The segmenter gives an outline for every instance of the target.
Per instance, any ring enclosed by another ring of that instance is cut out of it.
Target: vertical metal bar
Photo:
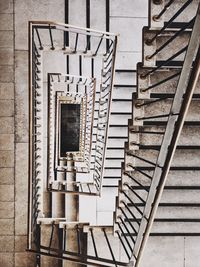
[[[90,0],[86,0],[86,28],[90,28]],[[88,34],[86,37],[86,42],[87,44],[85,53],[86,52],[88,51],[86,50],[90,50],[91,47],[90,42],[90,37]]]
[[[78,42],[79,34],[80,33],[76,33],[75,45],[73,53],[76,53],[77,49]]]
[[[67,236],[66,232],[67,228],[66,230],[66,224],[63,228],[64,233],[63,244],[63,250],[66,251],[66,242],[67,238],[66,240]]]
[[[106,0],[106,31],[109,32],[110,30],[110,0]],[[108,53],[109,50],[109,39],[107,39],[106,42],[106,49]]]
[[[126,241],[131,252],[132,252],[132,247],[129,242],[126,235],[125,235],[121,226],[119,222],[117,222],[117,226],[118,225],[120,230]]]
[[[91,77],[94,78],[94,58],[91,58]]]
[[[66,57],[66,73],[69,75],[69,56],[68,54]],[[68,76],[67,75],[67,80],[69,80],[69,76]],[[69,84],[68,87],[69,89]]]
[[[36,245],[38,250],[40,251],[40,245],[41,235],[41,231],[40,224],[38,225],[37,223],[36,227],[37,237]]]
[[[110,242],[107,235],[105,228],[101,229],[103,230],[104,234],[108,247],[110,251],[111,256],[112,256],[113,261],[116,267],[117,267],[117,266],[114,254],[112,248],[110,244]]]
[[[141,196],[133,190],[133,188],[126,183],[125,185],[129,188],[129,189],[141,202],[145,204],[145,200],[143,200]]]
[[[131,257],[128,252],[126,247],[119,233],[119,231],[116,231],[117,234],[122,245],[127,256],[130,261]]]
[[[49,24],[49,32],[51,45],[51,50],[55,50],[55,46],[54,48],[52,33],[51,27]]]
[[[36,34],[39,42],[40,48],[38,49],[43,50],[43,48],[41,40],[38,29],[35,27]]]
[[[87,188],[88,186],[89,193],[91,193],[90,185],[87,183]]]
[[[91,36],[89,35],[87,35],[87,39],[85,51],[82,53],[87,53],[88,49],[89,51],[91,47],[90,39],[91,41]]]
[[[102,34],[102,35],[99,42],[96,50],[94,54],[92,55],[95,56],[96,56],[98,52],[100,47],[103,40],[104,34]]]
[[[165,13],[173,2],[175,2],[175,0],[170,0],[164,7],[161,12],[157,15],[155,17],[157,20]]]
[[[52,225],[51,234],[49,244],[49,248],[48,246],[49,250],[48,249],[49,252],[50,253],[52,241],[53,239],[54,229],[55,225],[53,221]]]
[[[125,217],[129,224],[131,228],[132,228],[136,235],[137,235],[137,232],[135,228],[130,221],[127,215],[124,210],[120,207],[119,207],[121,211]]]
[[[127,232],[133,243],[135,244],[135,241],[132,236],[126,224],[122,218],[120,216],[119,218]]]
[[[81,182],[80,185],[81,192],[83,192],[83,188]]]
[[[80,230],[78,226],[78,224],[76,230],[77,235],[77,239],[78,249],[78,254],[81,254],[81,241],[80,234]]]
[[[83,56],[79,55],[79,75],[82,76],[82,57]],[[81,77],[79,81],[82,81],[82,79]]]
[[[174,74],[158,82],[147,87],[148,88],[141,89],[141,92],[145,92],[149,90],[162,84],[180,75],[180,72],[178,72]]]
[[[68,24],[69,22],[69,0],[65,0],[65,24]],[[64,47],[67,46],[69,46],[69,32],[66,32],[65,30],[64,35]]]
[[[144,79],[150,75],[151,74],[155,72],[162,67],[167,65],[169,63],[174,59],[185,52],[186,51],[188,46],[186,46],[179,51],[173,55],[169,58],[167,59],[163,62],[162,62],[154,68],[152,69],[148,72],[143,75],[142,73],[140,77]]]
[[[90,231],[92,239],[93,247],[94,247],[95,257],[98,258],[98,255],[95,241],[94,237],[93,230],[94,229],[90,228]]]

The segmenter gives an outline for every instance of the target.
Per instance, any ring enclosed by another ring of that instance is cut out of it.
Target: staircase
[[[150,234],[157,237],[164,236],[199,236],[200,212],[199,194],[200,186],[198,179],[199,173],[199,134],[200,118],[198,113],[199,105],[199,45],[200,41],[199,32],[200,22],[199,1],[168,1],[150,0],[149,5],[149,26],[143,28],[143,49],[142,62],[137,64],[136,74],[132,69],[116,69],[116,75],[117,83],[114,85],[104,175],[104,187],[102,182],[94,193],[87,184],[87,191],[76,183],[78,172],[68,172],[68,177],[77,184],[68,191],[65,186],[65,182],[59,183],[57,188],[49,188],[50,193],[46,191],[42,179],[37,179],[37,173],[41,175],[45,171],[35,162],[37,168],[34,182],[33,193],[30,189],[29,222],[29,243],[28,250],[37,255],[37,266],[75,266],[82,265],[105,266],[149,266],[148,258],[142,257]],[[89,200],[106,188],[111,188],[117,193],[116,202],[112,225],[106,223],[101,225],[85,221],[81,221],[78,214],[82,198],[78,196],[87,192]],[[44,79],[39,77],[44,70],[40,68],[42,64],[37,64],[40,52],[36,46],[34,53],[36,60],[36,80],[35,89],[45,86],[39,82]],[[91,170],[95,171],[98,160],[94,137],[92,153]],[[137,74],[136,92],[132,93],[132,101],[128,95],[133,91],[134,85],[127,83],[127,77]],[[95,104],[95,113],[99,112],[99,106],[103,100],[101,90],[105,91],[108,85],[103,83],[103,88],[100,84],[100,95]],[[72,159],[67,160],[58,166],[63,169],[77,169]],[[37,161],[44,153],[44,146],[36,145],[35,150],[41,152],[35,156]],[[101,127],[102,121],[95,120],[94,128]],[[123,107],[123,112],[119,112],[120,101],[127,104]],[[60,72],[55,68],[53,75],[61,78]],[[124,122],[128,117],[128,139],[126,135],[126,126]],[[128,90],[127,97],[121,92],[120,87]],[[104,77],[113,70],[114,64],[111,70],[102,71]],[[161,264],[155,256],[151,264]],[[169,260],[166,266],[179,266]],[[55,50],[54,44],[55,40],[51,39],[51,50]],[[67,66],[62,72],[69,75]],[[36,101],[36,112],[39,104],[38,95]],[[125,145],[123,154],[122,144],[125,140]],[[51,23],[50,31],[54,29]],[[76,66],[71,63],[72,69]]]

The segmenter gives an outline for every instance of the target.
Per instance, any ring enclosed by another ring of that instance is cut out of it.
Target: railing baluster
[[[169,99],[169,97],[167,96],[165,97],[159,98],[155,100],[145,102],[140,104],[141,103],[137,103],[136,102],[135,107],[138,108],[149,105],[153,104],[157,102],[163,101],[167,99]]]
[[[116,267],[117,267],[116,261],[112,248],[110,244],[110,242],[107,235],[105,228],[103,228],[104,236],[106,240],[110,253],[112,257],[114,263]]]
[[[65,252],[66,248],[67,234],[66,231],[67,229],[65,224],[63,228],[64,233],[63,244],[63,249]]]
[[[149,164],[155,166],[157,166],[157,164],[153,162],[139,156],[134,154],[133,153],[129,151],[128,153],[127,151],[127,155],[130,156],[134,157]]]
[[[78,224],[76,228],[77,238],[78,250],[78,254],[81,254],[81,243],[80,230]]]
[[[164,84],[162,83],[166,83],[166,82],[171,80],[180,75],[181,72],[177,72],[179,73],[176,73],[158,82],[152,85],[151,85],[148,87],[144,89],[141,89],[141,92],[145,92],[158,86]]]
[[[122,207],[119,207],[119,208],[128,222],[131,228],[132,228],[136,235],[137,235],[137,232],[135,228],[130,221],[124,210],[123,211]]]
[[[163,62],[156,67],[154,68],[150,71],[144,74],[142,74],[140,75],[141,79],[145,79],[148,76],[156,71],[162,67],[167,65],[169,62],[183,53],[187,50],[187,46],[186,46],[179,51]]]
[[[168,113],[170,114],[157,115],[153,116],[141,117],[137,117],[134,119],[138,121],[141,120],[146,120],[159,118],[163,118],[168,117],[172,115],[175,116],[180,115],[177,113],[172,114]]]
[[[51,50],[55,50],[54,43],[53,44],[52,30],[50,24],[49,27],[49,32],[51,45]]]
[[[77,51],[78,42],[79,34],[78,33],[76,34],[75,45],[73,53],[76,53]]]
[[[93,230],[94,229],[90,228],[90,231],[92,239],[93,246],[95,254],[95,257],[98,258],[98,254],[95,241],[94,237]]]
[[[125,239],[128,246],[131,252],[132,252],[132,248],[133,249],[131,245],[130,244],[130,243],[127,238],[127,237],[124,232],[119,222],[116,222],[119,227],[120,230],[122,234]]]
[[[93,55],[94,56],[96,56],[100,47],[103,40],[104,34],[103,34],[100,39],[99,43],[95,52]]]
[[[146,191],[148,192],[148,190],[139,182],[132,176],[126,172],[127,173],[123,173],[126,175],[136,183]]]
[[[141,202],[145,204],[145,200],[143,200],[141,196],[135,192],[132,188],[128,183],[124,183],[124,185],[126,185],[129,189]]]
[[[42,50],[43,50],[43,48],[41,40],[38,29],[35,27],[36,34],[39,42],[39,47],[40,45],[39,49]]]
[[[50,238],[49,242],[48,251],[50,254],[51,248],[53,237],[55,224],[53,220],[52,225],[52,226]]]
[[[123,191],[120,192],[123,193],[133,206],[137,209],[139,213],[143,216],[143,214],[141,210],[137,207],[133,201],[128,195],[126,195],[128,194]]]
[[[126,224],[120,216],[119,218],[120,220],[127,232],[133,243],[134,245],[135,243],[135,241],[130,232],[127,226],[126,225]]]
[[[148,56],[147,55],[147,60],[150,60],[151,59],[161,51],[169,44],[175,39],[187,28],[192,24],[193,24],[195,19],[194,17],[191,21],[184,25],[184,27],[173,35],[170,39],[166,40],[168,41],[166,42],[157,49],[156,50],[152,55]]]
[[[147,174],[138,168],[136,166],[134,169],[143,175],[151,180],[152,180],[152,176],[151,176]]]
[[[170,0],[164,7],[162,11],[157,15],[154,16],[154,19],[159,20],[163,14],[167,11],[172,4],[173,2],[174,4],[175,0]]]
[[[126,247],[119,233],[119,231],[116,231],[116,232],[121,243],[127,256],[130,261],[131,257],[128,252]]]
[[[148,40],[148,43],[149,45],[153,43],[152,42],[157,38],[157,36],[164,32],[166,28],[168,28],[171,24],[183,11],[184,10],[185,10],[190,3],[192,3],[193,0],[188,0],[173,16],[160,30],[156,33],[154,37]]]

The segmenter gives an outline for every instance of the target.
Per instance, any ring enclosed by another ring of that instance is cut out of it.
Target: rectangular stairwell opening
[[[65,103],[61,104],[61,110],[60,127],[61,131],[60,141],[61,139],[60,146],[60,156],[62,157],[66,157],[67,152],[78,152],[80,149],[80,104],[72,104]]]

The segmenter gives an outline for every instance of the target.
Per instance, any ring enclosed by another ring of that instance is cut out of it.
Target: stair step
[[[140,92],[139,96],[141,99],[147,95],[149,99],[150,95],[150,93],[154,94],[155,93],[174,94],[176,90],[178,80],[179,76],[178,73],[180,72],[180,69],[175,68],[173,69],[165,68],[158,70],[150,75],[149,80],[144,80],[140,78],[140,75],[143,74],[147,73],[152,68],[147,68],[145,67],[140,63],[137,64],[137,68],[138,76],[137,74],[138,84],[138,91]],[[197,85],[195,89],[195,94],[199,94],[200,92],[200,78],[197,83]],[[150,88],[148,91],[141,93],[141,90],[147,89],[145,88]],[[167,79],[171,77],[173,77],[172,79],[168,80]],[[178,75],[178,76],[175,77],[175,75]]]
[[[186,150],[180,149],[182,150],[176,150],[173,159],[171,166],[174,167],[183,167],[200,166],[200,150]],[[156,161],[158,156],[158,151],[152,150],[147,150],[149,151],[143,150],[138,150],[140,151],[135,151],[130,153],[136,156],[129,155],[125,152],[125,164],[131,164],[134,166],[147,166],[147,167],[152,165],[157,162]],[[144,161],[145,160],[152,162],[152,164],[149,163]]]
[[[171,99],[165,99],[161,101],[158,101],[157,100],[159,99],[151,99],[150,101],[144,100],[134,100],[133,98],[133,116],[136,120],[136,117],[141,117],[141,119],[144,117],[144,122],[149,121],[165,121],[169,118],[165,117],[153,118],[150,118],[156,116],[160,116],[169,114],[172,106],[173,100]],[[197,99],[193,99],[188,110],[186,118],[186,121],[191,122],[196,121],[200,121],[199,110],[200,112],[200,101]],[[145,105],[141,107],[138,108],[137,105],[148,103],[152,103],[150,102],[156,100],[157,102],[153,102],[152,104]],[[134,115],[136,114],[134,113],[140,114],[141,112],[141,116],[139,115]]]
[[[135,85],[136,83],[136,72],[128,71],[115,71],[115,85]]]
[[[161,204],[162,202],[167,203],[193,203],[200,204],[199,197],[198,198],[200,191],[197,187],[197,189],[177,190],[172,189],[170,190],[165,189],[163,192],[163,193],[161,200]],[[137,194],[144,200],[146,200],[147,194],[147,192],[143,190],[137,190]],[[135,202],[141,202],[136,195],[135,195],[131,192],[129,192],[129,195],[132,201]]]
[[[140,144],[141,148],[143,146],[160,146],[162,141],[163,135],[158,133],[164,133],[165,131],[165,127],[163,126],[147,126],[137,127],[131,126],[132,121],[129,121],[129,134],[128,138],[129,144],[129,149],[136,149],[140,148],[136,144]],[[177,149],[178,149],[185,146],[186,149],[190,147],[194,149],[199,147],[200,143],[200,130],[198,124],[197,126],[185,125],[182,130],[178,143],[178,145]],[[190,136],[193,138],[188,138],[188,136]],[[150,134],[153,133],[155,134]]]
[[[199,177],[200,173],[199,170],[170,170],[168,174],[168,175],[165,187],[174,187],[181,188],[179,187],[188,188],[199,188],[200,184]],[[145,176],[145,174],[150,177],[154,176],[153,175],[153,171],[147,170],[141,170],[136,168],[136,170],[127,173],[131,176],[132,176],[139,182],[144,186],[149,186],[151,182],[151,179],[147,179],[149,178]],[[122,178],[123,182],[129,181],[130,185],[134,185],[137,186],[139,185],[126,175],[123,175]]]
[[[168,30],[161,34],[157,36],[155,40],[151,45],[147,45],[146,42],[147,42],[153,38],[157,33],[158,35],[159,30],[150,30],[146,27],[144,27],[143,30],[143,65],[146,66],[157,66],[161,64],[163,65],[165,61],[172,57],[174,55],[182,49],[188,44],[191,33],[191,31],[185,31],[181,33],[163,49],[156,55],[149,59],[150,56],[154,54],[155,51],[161,47],[171,39],[176,33],[176,31],[170,31]],[[169,66],[179,66],[183,64],[176,63],[177,59],[179,61],[183,61],[185,52],[184,54],[183,52],[182,54],[174,59],[175,60],[173,64]]]
[[[150,16],[149,25],[152,29],[152,30],[161,28],[162,27],[172,18],[185,3],[185,2],[180,0],[171,4],[169,8],[168,7],[164,14],[159,20],[154,19],[154,17],[158,15],[163,9],[166,2],[161,2],[161,3],[157,5],[158,4],[151,3],[150,8]],[[178,29],[182,28],[185,23],[190,21],[192,17],[194,17],[195,16],[198,4],[198,1],[192,1],[186,8],[186,9],[182,11],[174,21],[169,25],[168,29]]]

